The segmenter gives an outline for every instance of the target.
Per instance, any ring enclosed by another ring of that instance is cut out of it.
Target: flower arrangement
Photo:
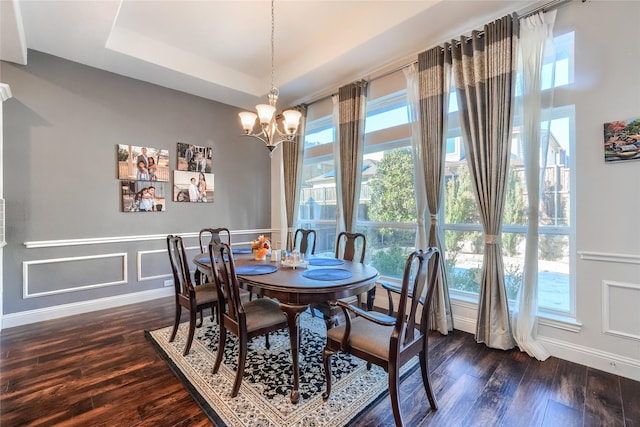
[[[268,253],[271,247],[270,244],[270,240],[263,235],[260,235],[257,240],[252,241],[251,247],[255,254],[255,259],[264,259]]]

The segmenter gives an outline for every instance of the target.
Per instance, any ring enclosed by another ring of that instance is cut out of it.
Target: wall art
[[[153,181],[125,180],[119,181],[121,194],[121,204],[122,212],[162,212],[166,211],[165,195],[168,187],[168,183]]]
[[[634,119],[626,121],[617,121],[604,124],[604,156],[606,162],[610,162],[635,159],[633,160],[640,160],[640,119]]]
[[[173,201],[180,202],[203,203],[212,203],[214,198],[214,174],[200,172],[178,171],[174,171],[173,197]]]
[[[169,151],[145,146],[137,146],[121,144],[117,146],[118,178],[122,179],[148,181],[169,181]]]
[[[212,148],[210,147],[198,146],[191,144],[177,142],[177,170],[182,171],[197,172],[212,173]]]

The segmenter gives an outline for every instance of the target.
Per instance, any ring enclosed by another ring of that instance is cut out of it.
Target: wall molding
[[[25,247],[29,249],[42,248],[65,247],[103,244],[122,243],[146,241],[155,241],[159,240],[166,241],[167,234],[152,234],[150,235],[124,236],[102,237],[79,239],[66,239],[24,242]],[[273,229],[249,229],[247,230],[232,230],[230,235],[264,234],[273,233],[280,231]],[[183,233],[167,233],[179,235],[184,238],[198,238],[199,232],[187,232]]]
[[[601,283],[603,284],[602,313],[602,332],[605,334],[620,337],[637,341],[640,341],[640,335],[628,332],[612,329],[610,324],[611,312],[610,290],[614,288],[631,289],[629,290],[637,291],[640,299],[640,284],[636,284],[619,282],[605,280]]]
[[[616,263],[621,263],[640,264],[640,255],[628,254],[608,253],[604,252],[584,251],[578,251],[580,258],[584,260],[594,261],[598,261]]]
[[[137,254],[136,260],[137,280],[138,282],[151,280],[158,279],[169,278],[173,279],[172,273],[161,274],[152,276],[142,276],[142,264],[143,262],[142,257],[145,255],[157,253],[165,253],[168,251],[165,249],[159,249],[157,250],[152,250],[138,251]]]
[[[23,299],[27,299],[64,293],[76,292],[95,288],[119,285],[128,283],[127,266],[127,253],[112,253],[110,254],[104,254],[88,256],[71,257],[63,258],[48,259],[29,261],[23,261]],[[69,288],[58,289],[45,292],[31,293],[29,290],[29,268],[35,265],[52,264],[86,260],[110,258],[115,258],[117,257],[122,258],[122,278],[116,281],[90,284]]]
[[[7,314],[2,317],[2,325],[4,329],[19,326],[80,314],[122,306],[130,304],[148,301],[160,298],[169,297],[174,295],[174,291],[173,287],[164,287],[151,290],[125,294],[109,297],[43,308],[15,313]]]

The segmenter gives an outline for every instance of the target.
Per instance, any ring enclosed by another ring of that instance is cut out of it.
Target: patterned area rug
[[[264,337],[257,337],[249,343],[247,359],[243,380],[238,396],[231,399],[230,394],[235,376],[238,346],[233,334],[228,333],[223,362],[217,375],[211,374],[218,346],[218,329],[216,324],[207,319],[202,327],[198,328],[189,355],[182,356],[189,323],[182,323],[174,343],[168,343],[172,327],[144,332],[216,426],[319,426],[345,426],[353,422],[388,393],[388,378],[386,372],[375,365],[368,372],[364,361],[347,354],[337,353],[332,358],[332,372],[334,376],[331,398],[325,402],[321,396],[325,388],[322,354],[326,339],[325,323],[319,318],[305,313],[300,317],[300,402],[294,405],[290,402],[289,397],[292,387],[292,367],[288,331],[282,331],[269,335],[270,349],[265,349]],[[417,367],[417,358],[405,365],[400,374],[406,375]]]

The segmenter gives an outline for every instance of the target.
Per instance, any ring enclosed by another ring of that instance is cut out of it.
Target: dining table
[[[310,305],[328,301],[332,301],[364,293],[374,288],[379,275],[378,271],[371,265],[332,258],[314,257],[300,263],[293,263],[285,261],[255,260],[253,255],[241,249],[236,250],[232,249],[237,276],[244,287],[257,295],[277,300],[287,319],[293,367],[293,388],[289,398],[293,404],[299,401],[299,385],[300,377],[298,356],[300,338],[299,317]],[[200,274],[212,277],[211,265],[208,252],[194,256],[193,262]]]

